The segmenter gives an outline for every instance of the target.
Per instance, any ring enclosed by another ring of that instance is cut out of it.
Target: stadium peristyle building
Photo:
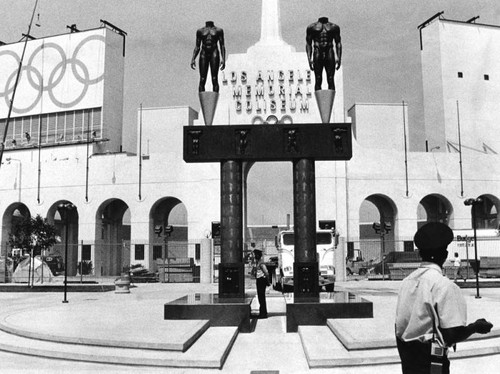
[[[7,245],[9,233],[22,218],[39,214],[57,227],[63,240],[50,252],[64,254],[64,243],[68,243],[68,275],[76,275],[81,261],[91,261],[93,276],[118,276],[125,266],[137,264],[154,271],[161,258],[189,259],[190,263],[200,266],[202,274],[209,274],[215,257],[212,223],[220,220],[220,164],[188,164],[183,161],[183,126],[203,124],[203,115],[188,107],[143,108],[139,116],[136,152],[122,151],[124,56],[124,35],[104,24],[101,28],[29,40],[9,124],[0,174],[1,255],[11,254],[13,249]],[[340,239],[338,250],[347,254],[356,249],[374,259],[389,251],[414,251],[412,237],[419,226],[428,221],[441,221],[458,231],[472,229],[471,208],[463,203],[468,198],[483,198],[477,210],[478,229],[497,230],[500,205],[500,133],[494,130],[500,117],[500,67],[495,59],[500,53],[500,27],[445,19],[439,14],[421,26],[415,38],[421,38],[425,123],[428,148],[424,153],[408,149],[408,105],[401,103],[356,103],[345,113],[342,68],[335,75],[336,93],[331,122],[353,122],[353,156],[350,161],[316,162],[316,211],[318,220],[334,220]],[[244,54],[229,54],[225,71],[220,75],[221,87],[214,125],[259,124],[321,122],[313,93],[314,80],[305,55],[283,41],[280,34],[279,4],[277,0],[263,3],[261,39]],[[23,42],[0,46],[0,127],[2,134],[6,124]],[[64,203],[72,203],[75,208],[64,221],[57,208]],[[372,229],[374,221],[389,228],[382,237]],[[345,262],[336,264],[338,277],[343,278]],[[164,227],[174,225],[174,231],[166,238]],[[461,126],[457,128],[457,107]],[[251,240],[246,229],[245,241]]]

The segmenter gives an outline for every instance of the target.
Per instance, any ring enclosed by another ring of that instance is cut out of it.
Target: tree
[[[34,274],[34,257],[42,254],[42,251],[46,250],[53,246],[57,241],[56,237],[56,228],[39,215],[34,218],[32,217],[26,217],[14,227],[13,231],[9,233],[9,245],[13,248],[20,248],[24,251],[29,251],[31,256],[32,265],[30,265],[28,282],[32,287],[35,279],[31,279]],[[43,266],[42,268],[42,284],[43,282]]]
[[[23,250],[27,250],[35,256],[41,254],[43,250],[48,249],[57,243],[56,227],[48,223],[47,219],[45,219],[38,215],[35,217],[26,217],[14,227],[13,231],[9,233],[9,245],[13,248],[20,248]]]

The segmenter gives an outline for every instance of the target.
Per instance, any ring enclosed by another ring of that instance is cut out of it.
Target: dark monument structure
[[[243,179],[242,162],[284,161],[293,163],[294,227],[295,242],[294,265],[294,289],[292,301],[287,302],[287,332],[297,331],[298,325],[325,324],[327,318],[357,318],[373,316],[372,304],[349,296],[340,299],[329,293],[327,297],[320,297],[316,236],[315,161],[328,161],[349,160],[352,156],[351,124],[346,123],[329,124],[334,95],[321,96],[322,103],[318,102],[323,123],[260,125],[184,126],[184,162],[220,162],[221,198],[221,261],[219,265],[218,295],[200,295],[188,296],[165,305],[165,319],[210,319],[212,325],[238,325],[241,331],[248,331],[250,327],[250,305],[252,298],[245,296],[243,250]],[[335,60],[331,43],[335,39],[336,53],[340,56],[340,32],[338,26],[328,23],[324,17],[307,29],[307,39],[314,43],[314,53],[311,55],[309,46],[307,53],[314,58],[310,62],[316,73],[317,87],[319,70],[325,68],[328,76],[329,88],[333,87],[333,76],[336,64],[340,65],[340,58]],[[200,39],[212,29],[202,28]]]
[[[196,43],[191,62],[192,69],[196,69],[196,58],[200,53],[199,64],[200,81],[198,90],[206,125],[211,125],[218,99],[219,86],[218,79],[218,70],[224,70],[225,64],[226,54],[223,29],[215,26],[213,21],[207,21],[204,27],[197,30],[196,35]],[[211,72],[212,88],[213,92],[206,92],[205,88],[209,67]]]
[[[294,283],[294,294],[298,297],[318,297],[318,266],[316,254],[315,168],[314,164],[315,160],[346,160],[351,158],[351,124],[319,124],[238,125],[230,126],[188,126],[184,128],[184,161],[189,162],[221,162],[221,262],[219,266],[219,295],[226,297],[244,297],[242,203],[242,162],[277,161],[293,162],[295,249],[295,272],[297,279]]]
[[[328,89],[335,91],[334,77],[335,71],[339,69],[341,65],[341,59],[342,49],[340,31],[340,27],[330,22],[327,17],[322,17],[307,27],[306,34],[306,51],[308,58],[310,68],[315,74],[315,91],[321,90],[322,84],[322,74],[324,69],[326,72]]]
[[[320,17],[317,21],[308,26],[306,32],[306,51],[310,68],[315,73],[315,95],[319,106],[324,108],[321,112],[323,122],[329,122],[335,92],[334,73],[341,67],[342,46],[339,26],[330,22],[327,17]],[[328,90],[322,90],[323,72],[325,70],[328,86]]]

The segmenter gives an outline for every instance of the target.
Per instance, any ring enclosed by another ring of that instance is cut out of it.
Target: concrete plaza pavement
[[[63,293],[0,293],[0,323],[18,327],[28,333],[57,336],[92,340],[97,338],[115,341],[128,338],[132,335],[137,342],[161,342],[166,333],[162,307],[164,303],[191,293],[217,293],[217,284],[171,284],[136,284],[129,294],[117,294],[113,292],[69,293],[67,305],[62,303]],[[255,330],[251,333],[238,333],[221,370],[145,366],[99,363],[39,357],[0,351],[0,373],[84,373],[89,371],[111,373],[141,372],[146,373],[247,373],[263,371],[286,373],[372,373],[376,370],[381,373],[401,373],[399,364],[367,365],[344,367],[310,368],[299,333],[286,333],[285,303],[281,294],[268,289],[268,308],[270,315],[269,319],[256,321]],[[374,306],[374,320],[338,320],[345,330],[351,330],[361,341],[365,338],[385,340],[392,340],[396,297],[400,282],[396,281],[361,281],[337,282],[336,290],[352,291],[373,302]],[[475,298],[476,289],[462,289],[468,304],[468,321],[483,317],[493,322],[497,335],[500,325],[500,288],[485,288],[480,290],[481,299]],[[452,357],[452,373],[496,373],[500,364],[500,354],[456,359]],[[498,339],[484,340],[458,344],[458,353],[466,347],[478,347],[482,344],[497,345]],[[256,291],[251,282],[247,282],[247,292],[251,294]],[[33,340],[33,355],[36,350],[37,340]],[[251,310],[257,309],[258,305],[255,299]],[[319,335],[316,340],[320,342],[327,337]],[[107,348],[98,348],[103,353]],[[208,343],[206,350],[212,349]],[[81,346],[84,351],[88,346]]]

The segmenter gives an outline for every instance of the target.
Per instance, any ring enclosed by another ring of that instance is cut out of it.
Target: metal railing
[[[166,244],[161,242],[141,243],[126,241],[120,243],[86,242],[68,244],[68,264],[67,269],[68,283],[83,283],[112,281],[124,273],[129,273],[135,281],[142,282],[162,281],[169,282],[199,282],[199,257],[200,247],[197,241],[170,242]],[[0,283],[19,283],[38,284],[63,282],[65,271],[65,244],[57,244],[41,256],[35,256],[34,262],[27,253],[23,253],[19,250],[14,250],[4,243],[0,248]]]

